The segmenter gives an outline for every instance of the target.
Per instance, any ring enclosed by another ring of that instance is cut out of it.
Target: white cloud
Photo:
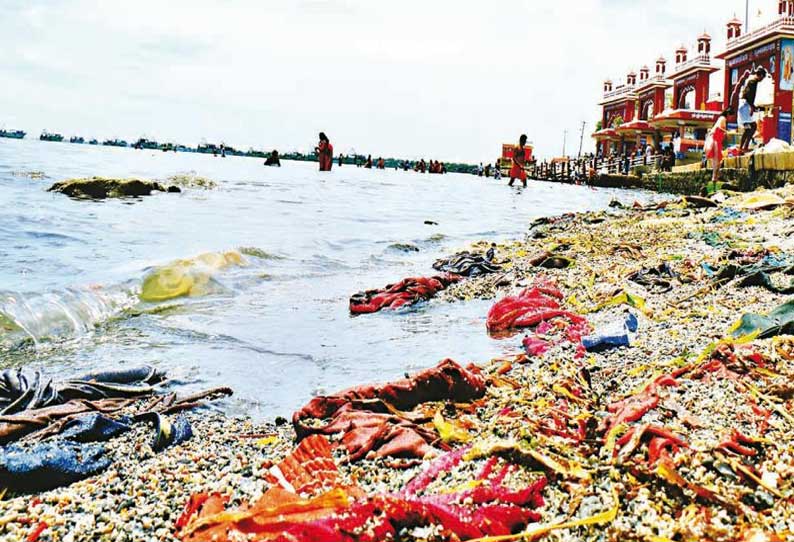
[[[705,28],[714,36],[720,49],[726,20],[745,11],[743,0],[652,1],[640,0],[508,0],[489,2],[443,0],[387,2],[375,0],[210,0],[135,1],[74,0],[58,2],[6,0],[0,33],[13,52],[0,58],[0,125],[37,131],[43,128],[88,136],[134,138],[142,134],[194,144],[203,138],[259,148],[309,148],[320,129],[329,133],[337,148],[387,155],[474,161],[495,159],[502,143],[527,132],[543,156],[560,153],[564,130],[569,130],[569,152],[577,147],[580,122],[588,121],[588,134],[599,116],[596,106],[604,77],[618,78],[663,54],[669,59],[678,43],[692,43]],[[750,0],[754,12],[760,7],[769,15],[776,7],[774,0]],[[593,147],[586,134],[585,149]]]

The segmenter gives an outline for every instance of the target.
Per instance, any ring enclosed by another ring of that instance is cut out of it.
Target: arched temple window
[[[676,104],[678,109],[685,109],[692,110],[696,109],[695,98],[695,88],[692,84],[681,88],[679,95],[678,104]]]
[[[652,119],[655,113],[654,110],[654,100],[651,98],[643,102],[640,109],[640,120],[648,120]]]

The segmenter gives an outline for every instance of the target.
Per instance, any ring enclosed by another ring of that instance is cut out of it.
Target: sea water
[[[463,174],[434,175],[341,166],[328,173],[318,173],[316,164],[284,161],[281,168],[265,168],[261,159],[0,139],[0,368],[22,366],[40,369],[57,378],[93,369],[152,364],[168,371],[174,389],[187,391],[214,386],[231,386],[236,395],[219,406],[228,412],[262,418],[286,416],[313,396],[358,384],[396,378],[449,357],[462,362],[480,362],[519,349],[520,338],[496,340],[486,334],[485,317],[493,301],[431,302],[406,310],[351,317],[347,308],[350,295],[360,290],[378,288],[408,276],[433,274],[432,262],[479,239],[502,240],[524,236],[532,219],[565,212],[604,209],[615,196],[627,202],[648,198],[649,194],[534,182],[526,189],[506,187],[506,182]],[[54,182],[80,176],[164,178],[178,174],[203,176],[217,182],[215,189],[187,188],[180,194],[162,194],[137,199],[93,201],[77,200],[46,190]],[[176,262],[180,279],[190,280],[187,296],[141,302],[144,278]],[[239,261],[217,264],[217,254],[240,253]],[[195,259],[209,253],[216,259]]]

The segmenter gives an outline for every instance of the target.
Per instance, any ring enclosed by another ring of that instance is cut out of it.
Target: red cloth
[[[331,171],[333,160],[333,147],[330,142],[320,141],[318,148],[318,157],[319,161],[320,171]]]
[[[713,131],[708,134],[706,143],[705,144],[706,157],[709,159],[713,159],[715,157],[722,157],[724,142],[726,134],[725,130],[719,127],[715,127]]]
[[[413,416],[400,411],[411,410],[421,403],[436,401],[465,402],[484,396],[487,381],[477,367],[472,365],[463,367],[448,358],[435,367],[420,372],[409,378],[385,384],[363,386],[346,390],[334,395],[316,397],[293,415],[293,425],[299,440],[313,434],[335,435],[342,433],[341,443],[348,451],[353,462],[371,455],[377,457],[389,456],[422,458],[433,451],[432,445],[437,442],[437,434],[417,424]]]
[[[419,277],[407,278],[395,284],[389,285],[382,289],[359,292],[352,296],[349,304],[350,312],[354,314],[374,313],[384,309],[395,309],[405,306],[409,306],[424,300],[430,299],[453,283],[459,282],[463,277],[453,274],[446,274],[433,277]]]
[[[514,164],[511,169],[509,175],[511,179],[518,179],[522,181],[526,181],[527,177],[526,173],[523,168],[523,167],[517,164]]]

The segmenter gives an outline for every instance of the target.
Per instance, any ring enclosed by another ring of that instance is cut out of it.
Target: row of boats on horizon
[[[141,149],[180,152],[192,152],[212,154],[219,154],[242,155],[260,157],[265,157],[266,153],[252,149],[248,151],[241,151],[224,144],[201,143],[195,147],[172,143],[162,143],[142,137],[133,143],[117,138],[104,140],[100,143],[97,139],[91,139],[87,141],[82,136],[73,136],[67,140],[70,144],[82,144]],[[21,140],[27,136],[27,132],[20,130],[12,130],[0,129],[0,138],[14,139]],[[45,130],[39,136],[39,141],[56,142],[66,142],[63,135]]]

